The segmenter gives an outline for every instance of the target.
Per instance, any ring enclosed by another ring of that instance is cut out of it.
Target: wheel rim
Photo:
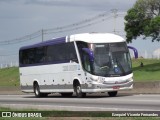
[[[38,90],[36,88],[36,95],[38,95]]]
[[[38,95],[39,94],[38,87],[36,85],[35,94]]]
[[[81,87],[79,86],[77,86],[77,94],[80,94],[81,92]]]

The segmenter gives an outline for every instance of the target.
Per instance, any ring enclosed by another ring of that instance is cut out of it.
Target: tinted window
[[[65,61],[69,61],[73,59],[77,59],[75,48],[73,43],[63,43],[65,44],[60,44],[49,46],[47,48],[47,61],[50,62]]]
[[[31,64],[35,63],[34,55],[35,53],[34,54],[34,49],[32,48],[33,49],[29,49],[21,51],[20,52],[20,64]]]
[[[74,43],[64,43],[62,44],[57,44],[46,46],[38,47],[24,50],[20,51],[19,55],[20,57],[20,66],[23,65],[36,64],[40,64],[38,63],[43,64],[54,63],[58,63],[69,62],[69,61],[74,59],[74,60],[76,59],[77,61],[77,57],[74,45]]]
[[[46,61],[46,47],[37,47],[39,48],[35,48],[34,52],[35,56],[34,55],[35,59],[34,57],[35,60],[35,63],[42,63]]]

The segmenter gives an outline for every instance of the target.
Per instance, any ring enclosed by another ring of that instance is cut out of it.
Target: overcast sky
[[[135,0],[130,1],[126,0],[74,0],[0,0],[0,24],[1,28],[0,35],[0,40],[6,40],[15,38],[20,37],[24,35],[29,34],[43,28],[45,29],[50,28],[52,28],[69,24],[83,20],[92,17],[105,11],[109,12],[110,13],[112,9],[118,9],[118,12],[126,12],[133,4]],[[109,29],[114,29],[106,26],[110,25],[105,23],[105,27],[100,29]],[[92,30],[88,29],[89,33]],[[98,25],[94,27],[97,29]]]
[[[123,18],[126,13],[128,9],[132,7],[136,0],[0,0],[0,41],[10,40],[21,37],[30,34],[39,30],[44,29],[54,28],[75,23],[86,19],[91,18],[99,14],[106,12],[110,15],[114,15],[111,12],[112,9],[117,9],[119,14],[115,22],[113,16],[107,19],[103,22],[98,22],[100,23],[82,29],[66,32],[47,35],[44,35],[44,39],[47,40],[56,37],[64,36],[70,34],[80,33],[85,32],[113,32],[114,27],[114,23],[116,23],[116,30],[121,36],[125,35],[124,28],[124,20]],[[15,44],[4,45],[0,45],[0,56],[3,55],[16,54],[20,46],[31,44],[41,41],[41,36],[31,41]],[[151,42],[147,40],[135,40],[131,45],[135,47],[140,51],[144,51],[146,50],[151,52],[159,47],[159,43],[157,42],[151,45]],[[144,46],[145,43],[145,48]]]

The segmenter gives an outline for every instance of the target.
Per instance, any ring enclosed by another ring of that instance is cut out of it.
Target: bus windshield
[[[100,43],[96,44],[96,43],[90,45],[94,55],[94,60],[92,63],[90,60],[90,69],[88,71],[95,75],[99,76],[108,77],[121,76],[129,74],[132,72],[131,67],[132,69],[130,56],[126,43],[124,42],[120,42],[122,43]],[[89,68],[88,66],[87,69]]]

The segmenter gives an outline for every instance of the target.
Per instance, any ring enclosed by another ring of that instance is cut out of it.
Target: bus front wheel
[[[85,97],[86,95],[86,93],[83,93],[81,89],[81,85],[78,83],[75,87],[76,96],[79,98]]]
[[[115,97],[116,96],[118,92],[116,91],[111,91],[113,92],[108,92],[108,95],[111,97]]]

